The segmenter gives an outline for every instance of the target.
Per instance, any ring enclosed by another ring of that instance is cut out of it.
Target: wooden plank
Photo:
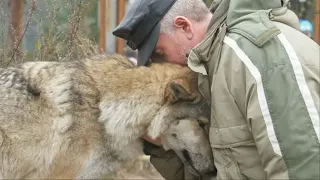
[[[118,0],[117,9],[117,24],[119,24],[123,18],[125,13],[125,0]],[[116,53],[118,53],[123,54],[124,52],[124,40],[120,38],[116,38]]]

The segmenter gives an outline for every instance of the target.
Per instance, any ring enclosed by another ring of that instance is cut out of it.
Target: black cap
[[[121,22],[115,29],[112,34],[126,40],[129,47],[134,50],[138,49],[138,66],[145,65],[148,61],[152,54],[156,45],[159,36],[160,30],[160,21],[172,6],[176,0],[136,0],[125,15]]]

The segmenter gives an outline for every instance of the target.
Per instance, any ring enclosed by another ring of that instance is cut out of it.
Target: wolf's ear
[[[195,98],[193,94],[189,92],[187,85],[181,80],[175,80],[171,82],[170,82],[168,87],[169,93],[168,97],[170,102],[173,103],[174,103],[180,100],[190,101],[194,99]]]

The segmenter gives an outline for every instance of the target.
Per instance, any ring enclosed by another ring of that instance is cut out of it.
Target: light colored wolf
[[[206,173],[214,170],[211,152],[206,136],[195,120],[207,113],[207,108],[205,101],[197,91],[197,76],[187,68],[178,65],[164,64],[155,64],[148,67],[136,67],[123,56],[115,55],[113,56],[99,56],[74,62],[28,62],[14,68],[0,69],[0,178],[10,179],[23,178],[42,179],[69,178],[98,178],[104,173],[114,171],[120,168],[123,161],[136,158],[142,151],[142,142],[139,138],[146,134],[154,138],[158,137],[162,138],[166,149],[172,149],[185,158],[192,159],[187,163],[201,173]]]

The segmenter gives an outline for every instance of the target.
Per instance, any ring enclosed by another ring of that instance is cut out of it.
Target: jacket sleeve
[[[150,161],[155,168],[161,175],[161,176],[167,180],[171,179],[174,180],[178,179],[183,180],[187,179],[190,180],[197,180],[200,178],[196,176],[195,176],[187,171],[182,162],[179,158],[174,151],[166,151],[161,147],[156,146],[151,144],[146,141],[144,141],[144,152],[146,155],[150,155]]]
[[[249,90],[247,95],[248,100],[247,111],[247,119],[249,127],[252,133],[253,138],[257,148],[260,159],[264,169],[267,173],[267,179],[288,179],[288,172],[283,157],[275,152],[273,146],[275,146],[274,137],[275,139],[275,133],[270,138],[270,133],[268,134],[268,127],[270,132],[270,128],[268,126],[273,124],[266,124],[263,116],[263,112],[261,111],[261,107],[259,103],[256,85],[254,82]]]

